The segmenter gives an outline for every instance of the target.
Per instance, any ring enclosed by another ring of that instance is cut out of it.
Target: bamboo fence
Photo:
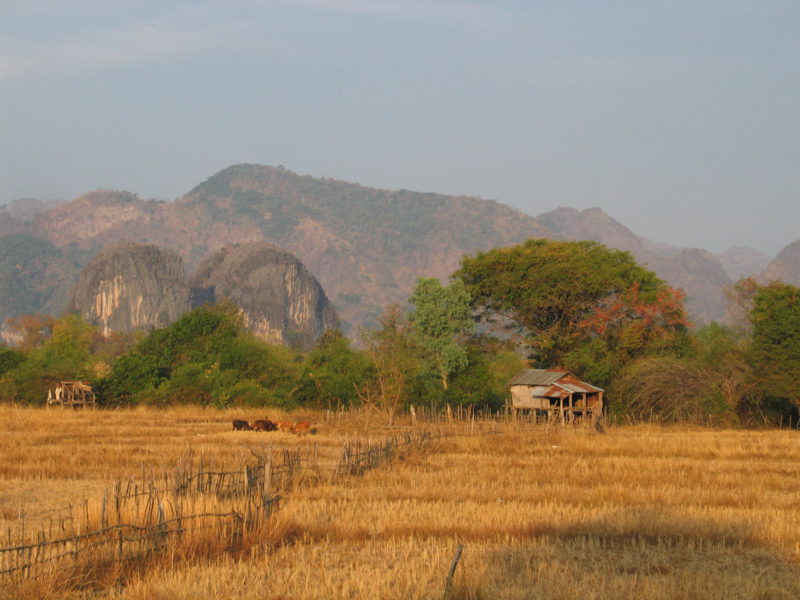
[[[384,442],[349,441],[343,445],[341,457],[336,465],[324,467],[317,464],[317,449],[270,451],[252,464],[235,471],[211,470],[204,466],[202,456],[197,472],[186,466],[176,467],[175,474],[160,481],[117,481],[90,514],[89,502],[85,501],[79,515],[61,519],[35,532],[26,532],[24,520],[15,537],[8,528],[6,545],[0,548],[0,582],[10,582],[63,573],[64,585],[69,586],[69,578],[85,581],[87,572],[144,559],[168,551],[183,539],[201,534],[228,550],[236,550],[244,536],[258,530],[278,507],[283,494],[301,484],[312,485],[316,481],[356,475],[381,465],[403,451],[412,448],[426,450],[430,443],[443,435],[423,432],[392,437]]]

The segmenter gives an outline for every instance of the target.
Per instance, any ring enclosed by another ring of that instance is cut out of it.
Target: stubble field
[[[444,426],[452,436],[437,441],[427,453],[411,451],[362,476],[325,481],[298,488],[286,496],[263,537],[247,554],[183,562],[159,561],[127,580],[125,587],[100,590],[100,597],[119,599],[306,598],[444,598],[446,578],[457,544],[465,545],[449,594],[451,598],[735,599],[798,598],[800,594],[800,436],[797,431],[722,431],[648,427],[610,427],[601,435],[593,429],[553,428],[501,423],[493,427]],[[30,528],[58,517],[87,498],[96,497],[116,479],[163,476],[182,461],[200,460],[234,468],[268,449],[314,445],[320,461],[335,464],[345,439],[380,439],[389,433],[356,417],[326,421],[323,414],[309,415],[318,425],[318,435],[300,438],[285,433],[230,432],[231,418],[264,418],[264,411],[221,412],[199,408],[82,412],[0,407],[0,527],[17,528],[21,514]]]

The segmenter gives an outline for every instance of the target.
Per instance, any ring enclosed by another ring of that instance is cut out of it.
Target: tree
[[[146,356],[135,351],[131,351],[122,355],[114,362],[109,375],[101,382],[100,389],[103,399],[110,403],[121,404],[133,402],[138,392],[148,389],[155,389],[165,378],[164,371],[158,367],[155,359],[151,356]]]
[[[466,368],[458,372],[453,378],[446,397],[449,403],[494,410],[500,410],[505,402],[507,394],[505,383],[527,365],[519,354],[507,343],[492,337],[473,335],[466,344],[468,355],[468,364]]]
[[[366,351],[374,366],[374,376],[369,380],[361,384],[353,384],[363,405],[370,409],[380,412],[387,418],[389,426],[393,426],[395,414],[405,400],[409,380],[419,367],[419,361],[410,326],[399,306],[391,304],[379,318],[380,329],[362,330],[362,339],[366,347]]]
[[[231,304],[200,307],[188,313],[166,328],[150,332],[135,348],[117,358],[112,365],[110,376],[103,381],[102,388],[107,402],[143,402],[159,404],[186,403],[210,404],[222,408],[233,405],[286,405],[300,370],[299,356],[289,348],[271,345],[246,332],[242,326],[237,309]]]
[[[0,376],[4,375],[7,372],[15,368],[25,361],[26,355],[20,351],[0,346]]]
[[[800,391],[798,387],[800,380],[800,288],[778,282],[763,286],[759,286],[753,295],[750,317],[752,328],[752,339],[750,351],[750,358],[758,385],[766,397],[774,404],[795,404],[794,413],[800,403]]]
[[[7,319],[6,323],[11,336],[19,340],[18,346],[23,350],[29,350],[33,348],[39,347],[49,338],[52,333],[53,327],[56,321],[53,317],[40,313],[34,313],[32,314],[23,314]]]
[[[626,413],[638,419],[675,423],[680,422],[704,423],[710,415],[728,417],[733,413],[719,390],[719,379],[712,371],[703,368],[691,361],[667,356],[651,356],[634,361],[625,367],[614,383],[615,400],[612,406],[613,410]]]
[[[360,385],[372,375],[372,363],[362,352],[358,352],[352,348],[349,340],[339,330],[328,330],[321,337],[316,346],[307,356],[302,373],[292,395],[298,402],[313,404],[320,406],[349,406],[357,403],[358,398],[354,384]]]
[[[90,380],[95,372],[90,349],[95,330],[78,315],[67,315],[53,322],[52,334],[41,346],[28,351],[26,359],[5,373],[0,387],[3,399],[26,401],[32,403],[45,403],[48,389],[58,382],[66,380]]]
[[[757,388],[754,384],[752,366],[748,363],[749,337],[740,331],[717,323],[712,323],[697,330],[693,337],[693,360],[700,367],[712,373],[716,381],[717,388],[725,403],[731,409],[742,416],[750,410],[749,405]]]
[[[670,288],[650,271],[638,265],[629,253],[610,249],[591,241],[572,242],[531,239],[517,246],[492,250],[463,258],[456,276],[462,279],[480,317],[489,322],[499,319],[512,323],[526,336],[533,362],[541,366],[567,365],[580,373],[593,370],[603,375],[602,386],[630,359],[650,353],[679,352],[688,345],[687,326],[680,293]]]
[[[412,325],[416,339],[424,351],[430,366],[437,374],[445,391],[452,375],[465,368],[468,363],[467,351],[464,345],[466,335],[474,329],[470,299],[461,280],[457,279],[445,288],[436,278],[419,278],[414,291],[409,300],[414,307],[408,318]]]

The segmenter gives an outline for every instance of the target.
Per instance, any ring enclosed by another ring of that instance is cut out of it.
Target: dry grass
[[[223,557],[198,564],[164,561],[106,596],[115,600],[185,598],[443,598],[445,577],[457,542],[466,543],[450,598],[534,598],[771,599],[800,597],[800,516],[797,487],[800,476],[800,437],[797,432],[710,431],[643,427],[612,428],[603,436],[587,430],[519,429],[510,426],[496,435],[450,437],[428,455],[411,455],[363,476],[301,489],[287,499],[258,544],[247,557]],[[124,455],[137,446],[147,458],[146,468],[167,468],[202,440],[206,454],[217,452],[221,460],[240,461],[249,444],[267,444],[258,434],[228,432],[230,415],[195,409],[183,411],[107,413],[108,423],[93,415],[66,417],[89,422],[95,435],[83,437],[97,454],[107,445],[107,467],[86,469],[97,480],[129,468],[134,475],[143,469]],[[7,482],[61,486],[82,483],[78,469],[66,470],[62,479],[36,470],[37,454],[65,452],[64,438],[37,447],[27,443],[47,434],[32,424],[50,412],[15,410],[28,421],[28,434],[17,437],[20,451],[15,479],[0,478],[0,498],[15,497]],[[359,433],[323,425],[317,440],[334,454],[344,437]],[[109,438],[129,434],[137,443]],[[286,444],[306,443],[286,434]]]
[[[240,468],[243,462],[254,462],[253,452],[264,455],[271,446],[274,450],[316,447],[322,461],[334,462],[338,458],[342,443],[357,432],[338,424],[327,424],[321,421],[322,415],[307,414],[291,415],[296,419],[310,417],[317,425],[319,435],[300,437],[288,433],[233,432],[231,426],[232,418],[258,419],[266,416],[263,410],[221,411],[199,407],[184,407],[165,410],[142,409],[113,411],[45,409],[7,406],[0,407],[0,533],[16,527],[22,514],[31,530],[69,514],[87,498],[96,499],[116,480],[159,480],[172,474],[177,466],[192,462],[196,466],[202,460],[206,467]],[[268,411],[271,418],[285,418],[285,413]]]

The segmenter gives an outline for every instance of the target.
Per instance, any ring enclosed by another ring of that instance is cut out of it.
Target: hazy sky
[[[383,188],[472,195],[501,201],[534,215],[562,206],[600,207],[638,233],[659,241],[720,251],[732,245],[748,245],[773,254],[800,235],[800,1],[650,0],[613,1],[325,0],[224,1],[0,0],[0,204],[19,197],[71,199],[96,188],[126,189],[145,197],[175,199],[219,170],[239,162],[279,165],[300,173],[342,179]]]

